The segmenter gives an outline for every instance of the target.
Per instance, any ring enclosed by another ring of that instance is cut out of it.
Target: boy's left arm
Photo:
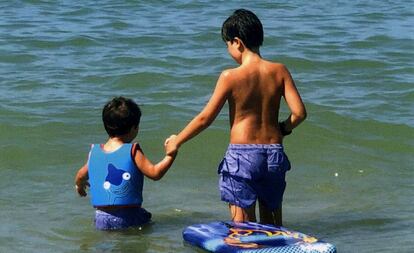
[[[283,94],[282,94],[286,101],[291,113],[288,118],[279,125],[281,129],[285,134],[284,135],[288,134],[303,121],[304,121],[307,116],[306,109],[299,93],[288,69],[284,65],[282,68],[283,81],[284,85]]]
[[[80,196],[84,197],[87,195],[86,191],[86,187],[88,187],[90,186],[88,182],[88,167],[87,162],[85,165],[80,168],[76,175],[75,180],[75,186],[76,190]]]

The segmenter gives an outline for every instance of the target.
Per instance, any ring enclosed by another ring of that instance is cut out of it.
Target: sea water
[[[121,232],[99,232],[93,228],[94,211],[87,198],[78,197],[74,189],[74,177],[79,167],[85,163],[90,143],[104,143],[107,137],[101,122],[101,109],[107,100],[120,95],[132,98],[140,104],[143,114],[138,140],[149,159],[155,162],[163,157],[163,140],[171,134],[176,133],[201,110],[207,101],[222,70],[238,66],[228,54],[220,35],[221,24],[236,8],[246,8],[255,12],[264,24],[265,40],[261,51],[263,58],[284,63],[290,70],[308,110],[308,119],[283,141],[293,166],[287,177],[287,187],[283,204],[284,226],[318,237],[336,245],[339,252],[414,252],[414,246],[414,28],[414,1],[251,1],[242,3],[237,1],[65,1],[20,0],[0,2],[0,252],[200,252],[182,243],[181,229],[191,224],[229,219],[228,208],[219,198],[217,167],[227,147],[229,129],[227,107],[222,111],[212,126],[182,147],[175,164],[161,182],[145,181],[144,206],[153,213],[153,223],[140,229],[133,229]],[[287,106],[282,106],[281,119],[288,116]]]

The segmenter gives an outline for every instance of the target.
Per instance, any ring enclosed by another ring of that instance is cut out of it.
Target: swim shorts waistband
[[[283,145],[281,144],[275,143],[277,144],[229,144],[228,149],[235,150],[257,150],[264,149],[262,150],[273,149],[277,149],[283,151]]]

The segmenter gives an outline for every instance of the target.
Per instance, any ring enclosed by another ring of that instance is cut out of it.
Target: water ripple
[[[221,23],[235,9],[241,7],[252,9],[262,20],[265,32],[265,42],[261,52],[264,58],[285,63],[290,70],[309,111],[309,119],[285,142],[294,166],[289,177],[287,224],[319,233],[331,239],[347,252],[373,251],[373,243],[383,250],[390,246],[386,238],[392,238],[400,245],[407,244],[412,228],[402,224],[413,219],[412,184],[414,109],[414,34],[412,9],[408,1],[290,1],[279,3],[270,0],[245,2],[231,1],[224,2],[179,0],[175,1],[60,1],[21,0],[3,1],[0,19],[0,165],[0,186],[4,196],[0,217],[9,217],[0,229],[0,252],[28,251],[39,247],[42,252],[77,251],[84,249],[128,251],[136,246],[131,238],[123,234],[111,233],[109,241],[91,227],[92,209],[72,194],[74,169],[86,160],[88,143],[106,140],[100,116],[103,104],[113,96],[122,95],[134,98],[144,110],[140,136],[153,160],[162,154],[162,137],[177,131],[199,112],[208,99],[221,70],[238,66],[228,54],[220,35]],[[219,160],[218,150],[227,143],[228,113],[225,108],[212,127],[184,149],[173,170],[164,183],[151,185],[145,203],[155,210],[154,217],[175,207],[178,202],[170,203],[185,186],[194,189],[210,182],[215,174],[213,160]],[[156,224],[153,233],[145,233],[140,242],[150,250],[188,252],[181,242],[182,218],[167,224],[174,215],[166,214],[162,218],[163,230]],[[220,198],[212,193],[183,205],[194,213],[194,203],[200,202],[199,218],[218,217],[225,220],[228,211],[216,201]],[[34,210],[40,210],[36,223],[31,218]],[[209,185],[193,195],[211,190]],[[363,237],[357,245],[347,243]],[[392,230],[407,237],[391,235]],[[126,238],[132,244],[122,245]],[[152,243],[165,237],[167,241]],[[184,175],[188,184],[181,184]],[[18,240],[9,234],[21,235]]]

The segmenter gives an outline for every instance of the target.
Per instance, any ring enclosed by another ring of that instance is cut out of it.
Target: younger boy
[[[142,194],[144,175],[154,180],[160,180],[172,164],[175,158],[176,152],[166,149],[169,153],[158,163],[154,165],[147,159],[138,143],[131,143],[138,134],[141,112],[137,104],[130,99],[122,97],[116,97],[106,104],[102,113],[102,117],[105,129],[109,136],[109,138],[105,144],[96,144],[92,145],[88,161],[78,172],[75,179],[76,189],[80,196],[86,197],[86,186],[90,186],[91,198],[92,205],[96,208],[95,221],[96,228],[100,230],[109,230],[120,229],[135,226],[139,226],[149,222],[151,218],[151,214],[141,207],[143,199]],[[168,139],[174,139],[173,135]]]
[[[230,144],[223,160],[219,166],[221,199],[229,203],[229,208],[233,221],[239,222],[250,221],[256,221],[255,208],[256,200],[259,200],[260,222],[269,224],[282,225],[282,199],[285,188],[285,172],[290,169],[290,163],[284,152],[282,144],[284,135],[287,135],[305,119],[306,113],[304,105],[287,68],[282,63],[276,63],[265,60],[261,57],[259,49],[263,41],[263,29],[260,21],[255,14],[248,10],[238,9],[222,25],[222,37],[226,44],[229,54],[241,66],[223,71],[218,80],[214,91],[209,101],[202,111],[179,133],[176,139],[166,140],[171,145],[178,149],[180,145],[197,135],[211,124],[227,100],[229,106],[230,128]],[[286,120],[278,123],[278,116],[280,103],[282,96],[285,100],[291,113]]]

